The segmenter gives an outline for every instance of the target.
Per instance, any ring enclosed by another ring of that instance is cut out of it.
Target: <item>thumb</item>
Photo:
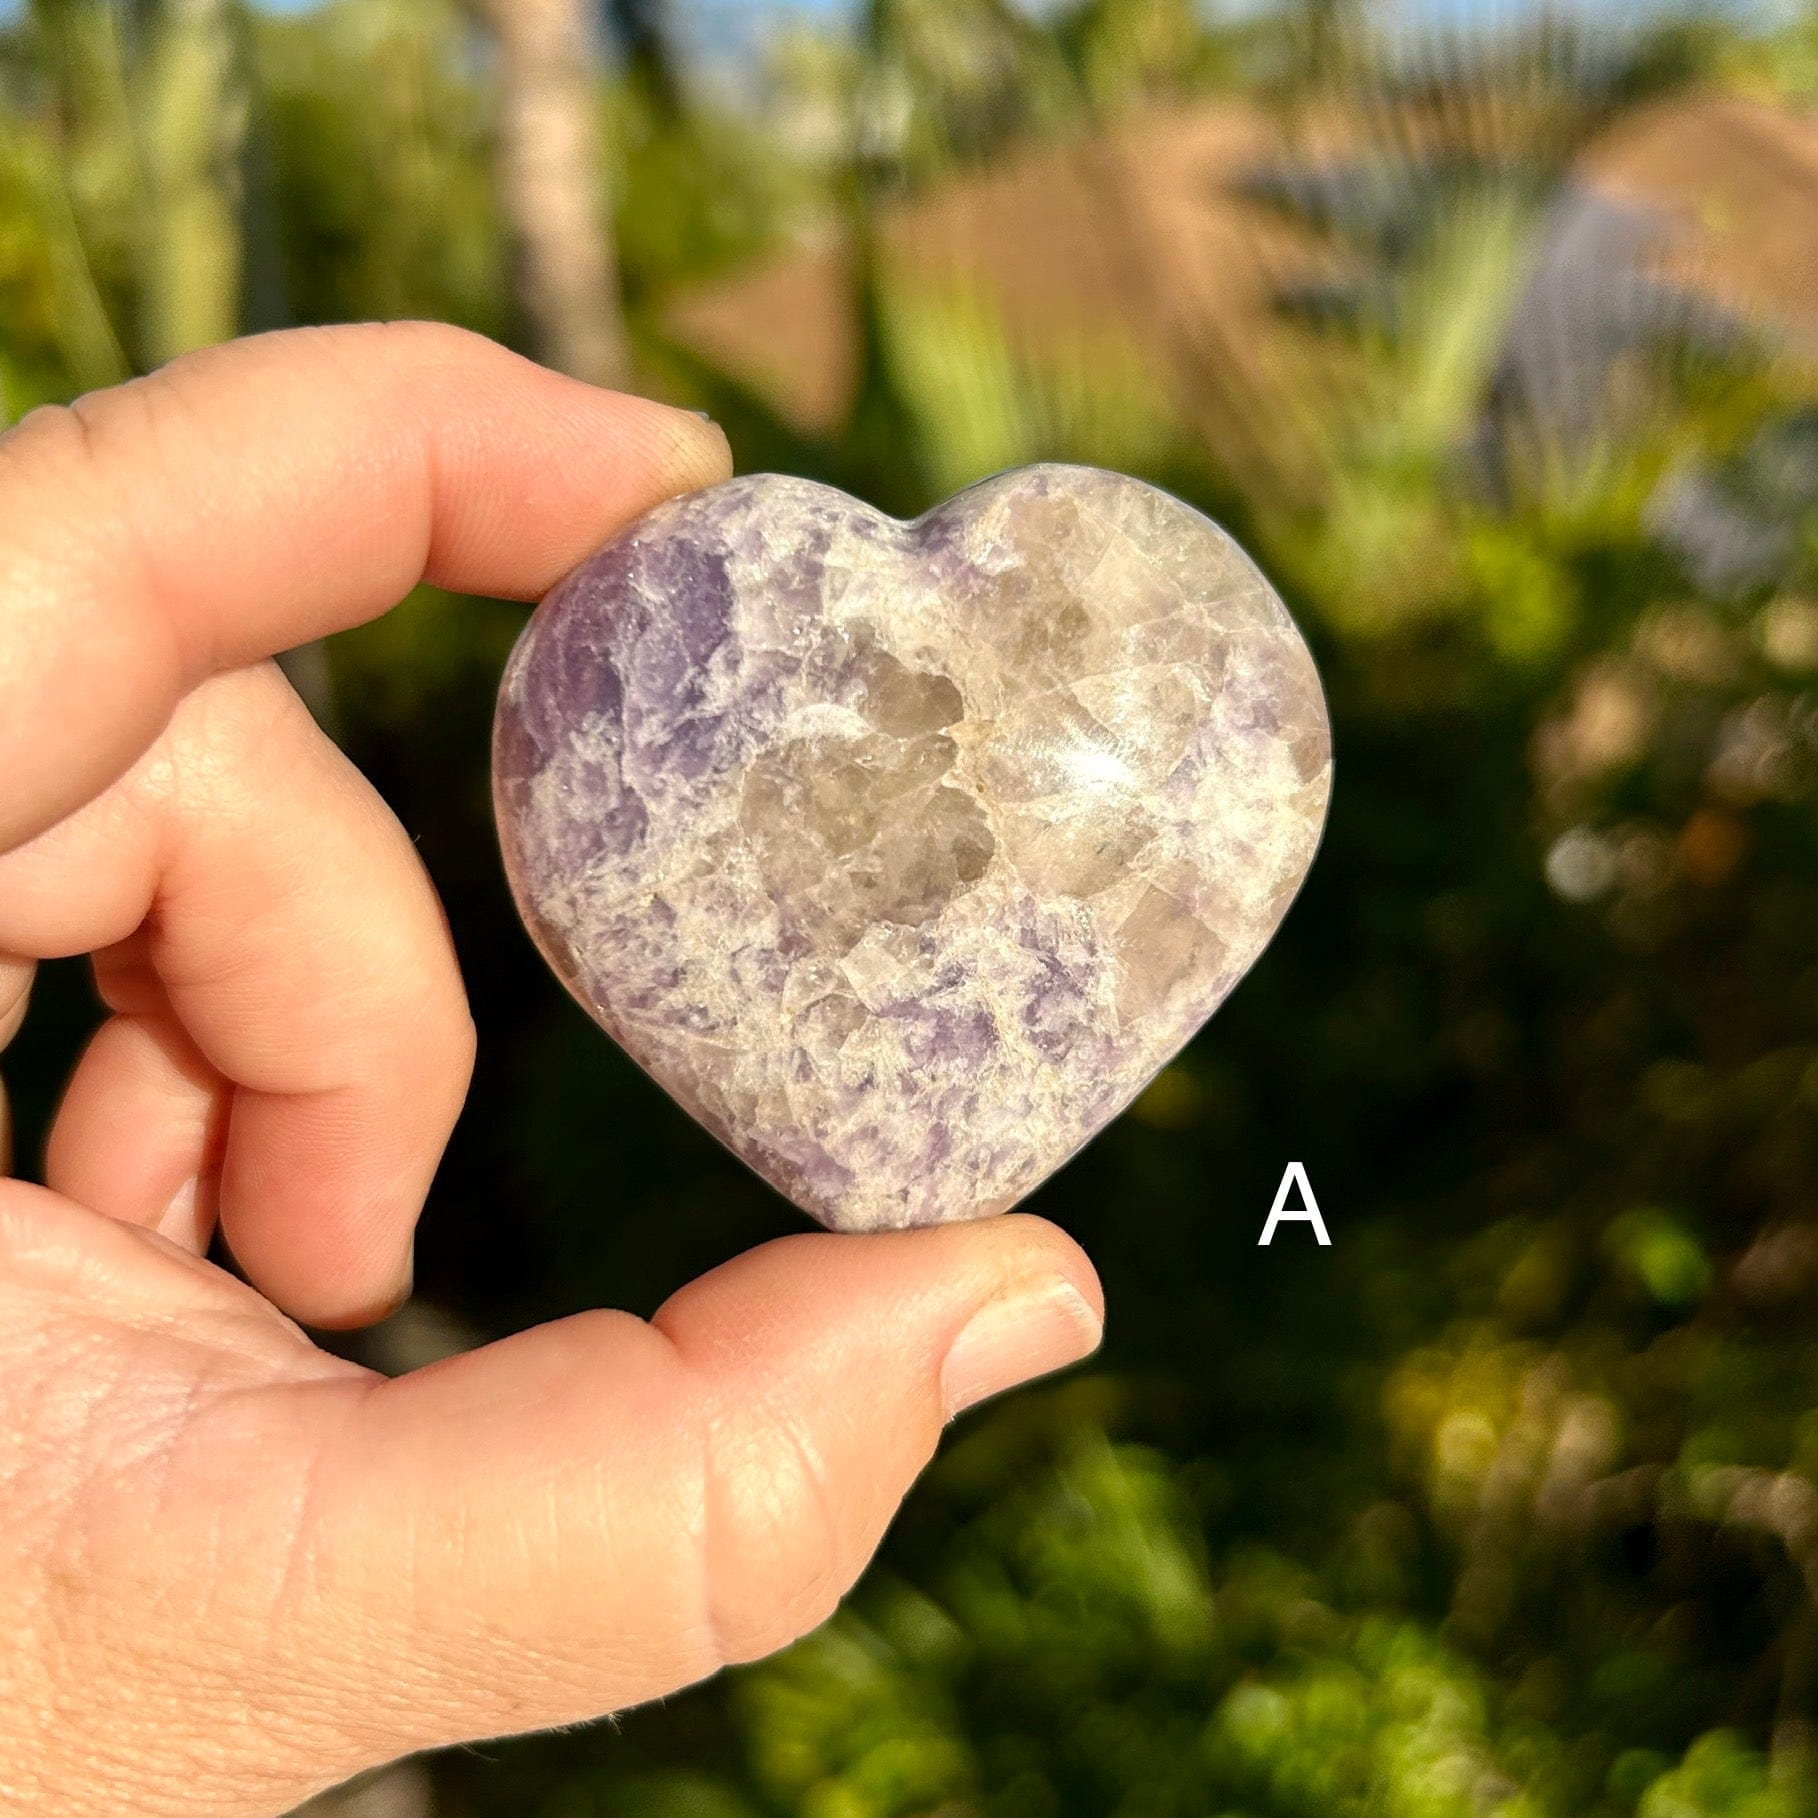
[[[784,1645],[821,1622],[864,1567],[900,1500],[933,1451],[943,1421],[964,1405],[1085,1356],[1099,1339],[1103,1300],[1090,1265],[1074,1243],[1042,1220],[1016,1215],[976,1224],[862,1236],[796,1235],[741,1256],[675,1295],[649,1323],[611,1312],[569,1318],[375,1388],[359,1420],[341,1426],[312,1480],[314,1514],[304,1534],[312,1610],[287,1607],[313,1627],[315,1656],[358,1664],[338,1680],[336,1724],[373,1761],[419,1747],[569,1722],[638,1703]],[[324,1647],[324,1625],[344,1642]]]

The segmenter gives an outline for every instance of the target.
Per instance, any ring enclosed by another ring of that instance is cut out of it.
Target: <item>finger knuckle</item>
[[[16,478],[42,471],[47,464],[61,464],[69,459],[73,451],[80,449],[85,432],[73,409],[67,404],[48,404],[36,406],[0,435],[0,459],[7,474]]]
[[[90,1276],[89,1252],[84,1240],[87,1215],[36,1184],[14,1179],[0,1179],[0,1282],[12,1294],[50,1290],[80,1292]],[[0,1344],[20,1336],[23,1322],[16,1320],[0,1321]]]
[[[838,1486],[804,1417],[777,1409],[753,1421],[749,1413],[716,1413],[710,1406],[701,1423],[707,1510],[702,1543],[705,1604],[717,1653],[729,1663],[759,1658],[788,1644],[826,1620],[850,1582]]]
[[[32,603],[55,597],[58,611],[43,616],[67,635],[80,624],[87,649],[109,648],[119,668],[156,659],[161,651],[175,665],[174,632],[156,615],[122,615],[118,601],[149,596],[154,577],[148,544],[141,535],[130,480],[136,467],[118,452],[146,434],[157,440],[158,394],[149,380],[87,395],[69,404],[39,407],[0,437],[0,605],[9,599]],[[71,538],[66,526],[80,521],[84,534]]]
[[[105,484],[105,468],[96,447],[98,400],[107,394],[94,394],[67,404],[44,405],[33,410],[0,437],[0,497],[26,504],[46,489],[70,498],[77,507],[92,510],[99,501]]]

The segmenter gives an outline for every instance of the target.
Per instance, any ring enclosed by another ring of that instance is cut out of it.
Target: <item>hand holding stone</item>
[[[475,1039],[447,926],[411,840],[264,658],[380,613],[416,584],[532,598],[656,500],[725,477],[724,439],[689,415],[572,383],[454,330],[407,324],[276,335],[190,357],[146,381],[27,419],[0,443],[0,1047],[21,1023],[34,960],[90,952],[110,1014],[68,1084],[49,1144],[46,1187],[0,1178],[0,1809],[65,1818],[271,1818],[326,1783],[409,1750],[580,1719],[659,1696],[815,1625],[858,1573],[951,1412],[1091,1349],[1100,1305],[1090,1265],[1065,1236],[1034,1218],[858,1239],[806,1232],[736,1258],[674,1294],[650,1321],[591,1308],[392,1381],[319,1350],[292,1321],[359,1324],[407,1294],[416,1216],[467,1087]],[[217,1223],[252,1285],[204,1261]]]

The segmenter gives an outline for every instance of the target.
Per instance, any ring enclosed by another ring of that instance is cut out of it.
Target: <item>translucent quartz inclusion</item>
[[[1218,1005],[1266,945],[1314,856],[1330,789],[1330,738],[1318,674],[1285,608],[1237,545],[1219,527],[1163,492],[1105,471],[1047,464],[988,480],[909,524],[800,478],[750,476],[662,505],[626,530],[554,590],[531,619],[503,678],[495,734],[495,803],[509,879],[536,943],[580,1002],[694,1117],[799,1206],[833,1228],[868,1229],[983,1216],[1010,1207],[1117,1114]]]

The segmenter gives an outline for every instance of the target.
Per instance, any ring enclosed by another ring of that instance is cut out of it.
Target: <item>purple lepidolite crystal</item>
[[[495,804],[509,880],[536,943],[580,1003],[694,1116],[783,1193],[828,1226],[865,1229],[983,1216],[1015,1203],[1113,1117],[1214,1010],[1268,941],[1312,860],[1330,791],[1330,736],[1317,672],[1286,610],[1241,550],[1216,525],[1161,491],[1097,469],[1044,465],[990,479],[910,524],[802,479],[754,475],[664,504],[627,529],[557,587],[533,616],[503,677],[495,735]]]

